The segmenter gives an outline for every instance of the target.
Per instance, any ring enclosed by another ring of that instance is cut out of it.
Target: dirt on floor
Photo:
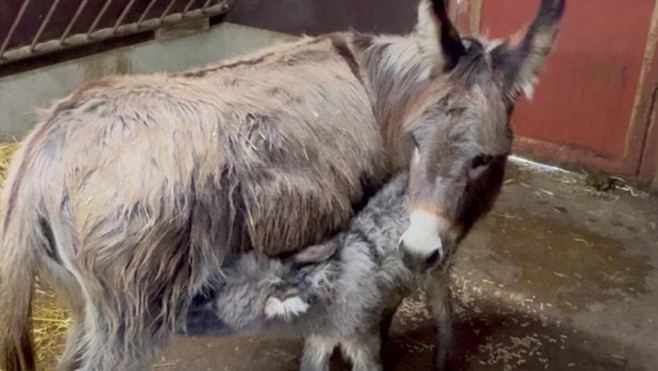
[[[510,164],[503,192],[491,214],[479,223],[460,248],[453,277],[456,300],[455,328],[456,334],[456,370],[658,370],[658,200],[654,197],[628,190],[600,193],[586,186],[585,177],[578,174],[540,171],[520,163]],[[249,337],[219,339],[207,338],[177,338],[158,360],[156,370],[177,371],[190,370],[273,371],[296,370],[301,351],[301,340]],[[430,370],[435,330],[420,292],[400,308],[393,325],[391,341],[383,350],[385,365],[390,370]],[[349,370],[337,352],[333,360],[332,370]]]

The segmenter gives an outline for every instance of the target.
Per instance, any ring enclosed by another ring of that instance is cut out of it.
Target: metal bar
[[[202,12],[206,12],[206,11],[212,0],[207,0],[202,9]]]
[[[20,8],[19,12],[14,21],[3,43],[0,47],[0,60],[1,60],[6,49],[13,34],[24,14],[26,9],[30,2],[30,0],[25,0],[22,7]]]
[[[159,23],[162,24],[164,19],[168,14],[171,9],[176,2],[178,0],[171,0],[170,2],[162,14],[159,20]]]
[[[151,0],[151,1],[143,13],[140,17],[137,23],[137,27],[138,29],[141,27],[142,23],[149,12],[154,5],[157,1],[158,0]]]
[[[113,28],[113,32],[116,32],[117,29],[127,15],[129,11],[132,7],[134,4],[136,0],[130,0],[130,1],[126,6],[115,23],[114,27]]]
[[[90,38],[93,32],[100,21],[100,20],[111,4],[113,0],[106,0],[105,4],[92,24],[89,30],[88,29],[87,37]]]
[[[88,1],[89,0],[83,0],[76,12],[67,26],[64,32],[60,38],[60,44],[64,45],[64,41],[68,36],[73,26],[82,12],[82,11],[85,7]]]
[[[30,46],[30,50],[32,50],[33,51],[38,41],[50,20],[60,0],[55,0],[51,6],[46,16],[42,22]]]
[[[197,0],[190,0],[184,9],[182,15],[182,16],[184,19],[191,6]]]

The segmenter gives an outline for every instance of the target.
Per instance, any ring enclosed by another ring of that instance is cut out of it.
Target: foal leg
[[[315,335],[311,335],[305,339],[303,354],[301,361],[300,371],[329,371],[329,361],[337,342],[331,338]]]
[[[434,369],[444,371],[451,369],[449,363],[453,345],[452,326],[452,297],[449,284],[449,276],[448,272],[440,272],[442,273],[431,278],[428,283],[427,293],[430,303],[437,328],[437,335],[438,341],[435,356],[435,362]]]
[[[388,304],[383,310],[380,318],[379,329],[381,343],[384,344],[388,342],[390,337],[390,329],[393,320],[398,308],[401,304],[405,296],[403,295],[396,295],[398,296],[391,297],[389,302],[387,299]]]
[[[382,371],[383,367],[381,363],[380,354],[381,342],[375,332],[370,336],[356,340],[341,342],[341,348],[343,352],[352,364],[352,371]]]
[[[396,308],[394,309],[389,309],[385,310],[382,316],[379,326],[380,339],[382,343],[388,343],[390,335],[390,328],[396,312]]]

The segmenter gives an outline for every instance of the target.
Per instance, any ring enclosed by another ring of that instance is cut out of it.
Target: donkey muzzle
[[[443,218],[433,213],[421,209],[419,210],[413,210],[410,214],[410,222],[409,227],[401,236],[398,246],[402,261],[409,270],[420,273],[437,265],[442,260],[444,249],[442,235],[445,235],[449,223]]]
[[[438,247],[428,253],[421,253],[417,251],[413,251],[408,248],[403,240],[400,240],[398,247],[401,257],[401,259],[406,268],[417,273],[422,273],[435,266],[442,260],[443,254],[441,247]]]

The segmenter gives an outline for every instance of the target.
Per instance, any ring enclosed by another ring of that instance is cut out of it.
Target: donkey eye
[[[473,159],[472,164],[472,168],[477,168],[483,166],[485,166],[491,163],[494,157],[490,155],[480,154]]]

